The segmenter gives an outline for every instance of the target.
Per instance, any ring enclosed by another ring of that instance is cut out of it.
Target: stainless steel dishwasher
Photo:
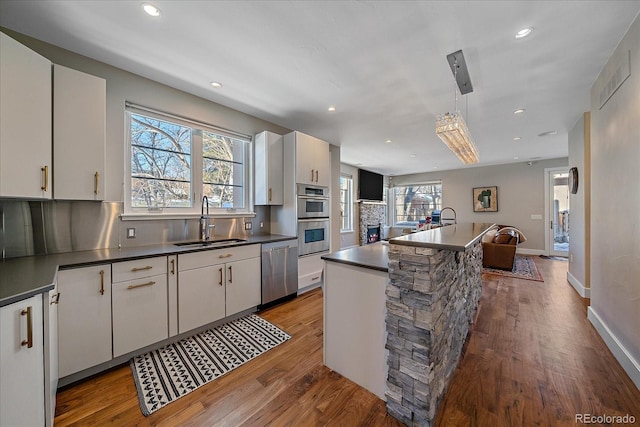
[[[282,241],[262,245],[262,254],[261,258],[262,270],[262,303],[261,307],[287,297],[291,297],[297,295],[298,285],[298,248],[297,239]]]

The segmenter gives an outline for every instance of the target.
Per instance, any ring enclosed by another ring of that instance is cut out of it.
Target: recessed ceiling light
[[[146,3],[142,3],[142,7],[145,12],[149,15],[153,17],[159,17],[161,13],[160,9],[151,3],[145,2]]]
[[[209,84],[211,84],[211,86],[217,89],[222,87],[222,84],[221,83],[216,81],[213,81]]]
[[[518,136],[513,138],[514,141],[518,141],[522,139],[522,138]]]
[[[515,36],[516,39],[521,39],[528,36],[532,33],[533,29],[533,27],[527,27],[518,31]]]
[[[410,157],[413,158],[417,157],[416,154],[411,154]]]
[[[513,158],[514,160],[518,160],[520,158],[518,156],[514,156]]]
[[[555,135],[557,134],[557,133],[556,129],[551,131],[549,131],[541,133],[537,136],[542,137],[548,136]]]
[[[334,106],[329,106],[328,109],[329,112],[334,112],[336,111],[336,107]]]
[[[392,140],[388,139],[384,142],[387,144],[391,144],[392,142]]]
[[[527,110],[523,109],[518,109],[513,112],[515,114],[520,114],[525,112]]]

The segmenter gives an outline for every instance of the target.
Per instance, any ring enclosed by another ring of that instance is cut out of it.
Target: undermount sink
[[[200,246],[202,247],[223,246],[235,243],[239,243],[247,241],[244,239],[231,238],[227,239],[221,239],[206,241],[199,240],[195,241],[183,242],[173,244],[176,246]]]

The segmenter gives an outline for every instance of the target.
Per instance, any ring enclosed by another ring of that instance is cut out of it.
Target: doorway
[[[560,168],[545,168],[545,217],[547,226],[545,234],[546,238],[545,251],[550,256],[557,256],[568,257],[570,241],[569,240],[570,218],[569,189],[569,167],[562,167]]]

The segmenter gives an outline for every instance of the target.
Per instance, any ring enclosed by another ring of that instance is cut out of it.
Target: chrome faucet
[[[199,225],[199,237],[201,241],[207,241],[211,239],[210,230],[216,227],[214,224],[210,224],[208,197],[205,195],[202,200],[201,215]],[[206,204],[206,217],[204,212],[205,202]]]

